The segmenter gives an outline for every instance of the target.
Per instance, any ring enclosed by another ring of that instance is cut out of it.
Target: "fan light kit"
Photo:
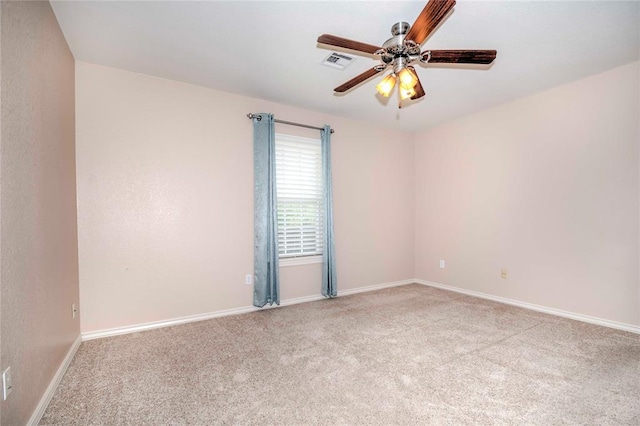
[[[392,37],[380,47],[326,34],[319,36],[317,43],[352,50],[356,53],[374,55],[380,59],[381,63],[366,71],[333,90],[342,94],[390,67],[394,70],[376,85],[376,89],[381,96],[389,97],[397,84],[400,98],[399,109],[405,100],[415,100],[423,97],[425,93],[414,67],[413,63],[425,64],[432,63],[490,64],[494,61],[497,52],[493,50],[428,50],[421,52],[421,44],[427,39],[450,12],[455,4],[455,0],[430,0],[417,18],[413,26],[405,22],[395,23],[391,29]]]

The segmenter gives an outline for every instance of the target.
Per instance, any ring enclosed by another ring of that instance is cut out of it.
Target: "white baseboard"
[[[42,397],[27,424],[29,426],[36,426],[40,421],[58,386],[67,369],[74,357],[82,341],[81,336],[78,336],[70,348]]]
[[[534,304],[474,291],[424,280],[415,279],[412,282],[428,286],[472,296],[536,311],[580,321],[593,324],[635,333],[640,335],[640,326],[633,325],[576,313]]]
[[[252,306],[242,307],[202,314],[188,316],[159,321],[107,329],[82,333],[82,340],[85,341],[102,338],[115,336],[133,333],[178,325],[232,315],[242,314],[259,310],[260,309]]]
[[[409,279],[407,280],[398,281],[387,283],[367,286],[351,289],[340,291],[339,289],[338,294],[339,296],[343,296],[360,293],[382,289],[410,284],[416,283],[415,279]]]
[[[248,306],[195,315],[176,318],[166,320],[133,325],[89,332],[82,333],[82,340],[84,341],[126,334],[166,327],[211,319],[221,317],[259,311],[266,309],[278,308],[277,305],[261,307]],[[374,285],[367,286],[341,291],[337,293],[341,296],[359,293],[414,283],[415,279],[406,280]],[[325,298],[320,294],[314,295],[282,300],[279,306],[285,306],[308,302],[317,301]]]
[[[413,279],[360,287],[346,290],[338,291],[339,296],[343,296],[416,283],[503,303],[554,315],[640,334],[640,326],[632,325],[556,309],[483,293],[423,280]],[[248,306],[165,320],[82,333],[83,341],[126,334],[172,326],[232,315],[235,315],[269,309],[277,308],[277,305],[261,307]],[[325,299],[321,294],[282,300],[280,306],[285,306]]]

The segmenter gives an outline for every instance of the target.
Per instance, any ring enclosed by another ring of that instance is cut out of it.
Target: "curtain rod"
[[[322,128],[293,122],[275,119],[274,118],[274,122],[282,124],[290,125],[295,126],[312,129],[321,130],[319,131],[325,130]],[[253,113],[248,113],[247,116],[250,119],[256,118],[259,122],[261,120],[261,116],[252,114]],[[334,129],[330,129],[330,133],[334,134]]]

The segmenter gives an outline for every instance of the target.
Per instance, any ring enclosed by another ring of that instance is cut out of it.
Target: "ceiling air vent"
[[[342,70],[349,66],[355,59],[354,57],[342,53],[332,52],[321,64]]]

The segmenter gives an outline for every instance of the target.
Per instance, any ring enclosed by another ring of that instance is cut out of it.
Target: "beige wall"
[[[247,306],[252,304],[252,287],[244,284],[244,276],[253,271],[253,188],[252,123],[245,115],[250,112],[272,112],[281,119],[319,125],[327,123],[337,129],[332,139],[335,228],[339,290],[403,280],[413,277],[413,136],[363,123],[129,72],[78,62],[76,67],[78,208],[80,279],[83,333]],[[282,268],[281,299],[320,294],[320,269],[318,264]],[[297,127],[277,125],[277,132],[301,132]]]
[[[1,351],[2,369],[12,366],[13,392],[2,405],[1,424],[6,425],[21,425],[27,422],[80,330],[79,321],[71,317],[71,304],[79,301],[78,285],[74,142],[74,61],[48,2],[1,2],[2,63],[1,86],[1,242]]]
[[[638,62],[463,118],[417,135],[415,148],[416,188],[415,266],[417,278],[573,312],[640,326],[639,250],[639,66]],[[508,269],[508,280],[500,279],[500,268]],[[439,269],[439,259],[446,260],[446,269]]]
[[[244,285],[244,275],[252,272],[252,127],[246,112],[272,112],[283,119],[316,124],[330,123],[336,130],[333,139],[334,192],[339,287],[343,290],[407,279],[414,277],[540,305],[631,324],[640,324],[639,252],[638,63],[632,64],[486,111],[413,135],[341,118],[91,64],[77,63],[77,151],[80,278],[83,332],[90,332],[247,306],[251,304],[252,287]],[[282,268],[282,299],[319,294],[319,264]],[[297,128],[279,125],[277,132],[315,135]],[[501,268],[508,269],[508,280],[499,279]],[[437,268],[440,258],[448,262],[445,270]]]

